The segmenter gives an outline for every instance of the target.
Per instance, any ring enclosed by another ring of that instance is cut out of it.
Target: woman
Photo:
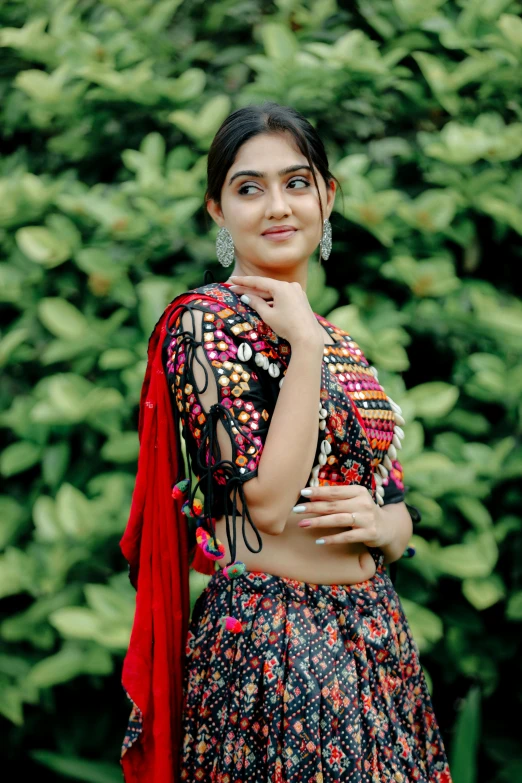
[[[209,150],[207,209],[220,228],[216,248],[221,264],[235,264],[227,282],[207,284],[177,297],[166,309],[149,342],[149,361],[141,401],[138,475],[129,522],[121,543],[137,593],[136,615],[122,682],[134,706],[121,753],[126,781],[213,781],[221,783],[376,781],[451,781],[444,747],[409,626],[385,566],[405,554],[412,529],[397,452],[403,436],[400,408],[387,396],[356,342],[345,332],[312,311],[305,293],[309,258],[319,244],[323,259],[331,250],[330,217],[337,189],[320,139],[308,120],[291,108],[271,103],[240,109],[226,118]],[[197,541],[192,567],[212,577],[194,606],[188,630],[187,557],[195,533]],[[177,424],[186,444],[189,479],[185,472]]]

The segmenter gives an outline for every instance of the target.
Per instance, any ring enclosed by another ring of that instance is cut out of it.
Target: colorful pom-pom
[[[225,629],[233,633],[241,633],[243,630],[242,623],[236,618],[232,616],[224,616],[219,619],[220,625]]]
[[[408,546],[404,553],[403,553],[402,557],[406,558],[410,558],[414,556],[416,553],[416,549],[412,546]]]
[[[172,493],[172,497],[176,499],[182,497],[187,491],[190,485],[190,479],[183,479],[176,483],[173,488]]]
[[[199,516],[201,513],[203,508],[203,504],[199,498],[195,498],[193,501],[192,508],[194,515],[195,516]]]
[[[214,540],[210,539],[203,544],[202,548],[207,557],[213,560],[217,560],[222,559],[225,555],[226,551],[224,545],[216,538],[217,548],[214,544]]]
[[[241,561],[235,561],[222,569],[225,576],[229,579],[233,579],[238,577],[242,575],[246,570],[246,565]]]
[[[182,506],[182,513],[183,513],[188,517],[193,517],[194,515],[192,511],[191,507],[188,501],[186,501]]]
[[[214,543],[213,537],[201,526],[196,529],[196,540],[203,552],[209,559],[218,560],[225,556],[225,546],[216,538]]]

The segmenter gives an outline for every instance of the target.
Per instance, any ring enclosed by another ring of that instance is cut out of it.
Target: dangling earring
[[[332,248],[332,229],[331,224],[328,218],[325,218],[323,225],[323,233],[320,242],[320,254],[323,259],[326,260],[329,258]]]
[[[224,226],[219,229],[216,240],[216,254],[219,262],[225,267],[227,267],[233,263],[235,259],[234,250],[234,245],[231,232]]]

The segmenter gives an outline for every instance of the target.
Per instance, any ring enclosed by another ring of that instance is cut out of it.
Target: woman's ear
[[[331,179],[327,187],[327,210],[326,208],[327,216],[329,217],[333,209],[337,187],[335,180]]]
[[[216,201],[212,199],[208,199],[206,203],[206,207],[208,212],[219,227],[223,226],[225,222],[224,216],[220,206]]]

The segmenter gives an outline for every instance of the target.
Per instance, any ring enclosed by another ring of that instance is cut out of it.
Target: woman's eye
[[[306,187],[310,187],[310,183],[305,179],[299,178],[295,179],[294,179],[288,184],[293,184],[297,182],[304,183]]]
[[[300,178],[296,178],[292,180],[287,184],[292,185],[296,183],[303,183],[306,187],[310,187],[310,183],[306,179]],[[238,194],[243,195],[250,195],[244,192],[251,188],[255,188],[256,186],[251,184],[247,184],[238,189]],[[303,188],[291,188],[294,189],[305,189]]]

